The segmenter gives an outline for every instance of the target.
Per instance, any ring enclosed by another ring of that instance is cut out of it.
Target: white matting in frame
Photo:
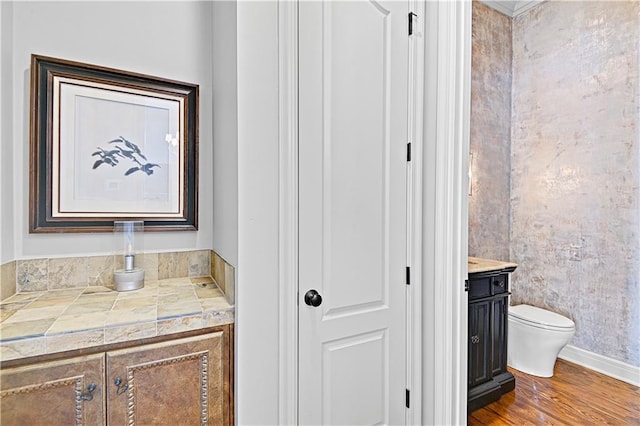
[[[184,135],[183,98],[84,80],[55,76],[53,89],[52,174],[52,217],[182,217],[184,201],[182,176],[184,171]]]

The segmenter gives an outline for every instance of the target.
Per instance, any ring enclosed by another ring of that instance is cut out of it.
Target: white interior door
[[[300,1],[299,6],[299,376],[299,420],[301,424],[399,424],[405,422],[406,326],[406,245],[407,111],[408,57],[407,2],[388,1]],[[305,303],[305,294],[314,289],[318,295],[307,300],[314,306]]]

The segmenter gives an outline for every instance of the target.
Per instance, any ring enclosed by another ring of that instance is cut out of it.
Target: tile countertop
[[[193,278],[185,277],[146,282],[142,289],[124,292],[119,292],[106,287],[91,287],[39,292],[18,293],[0,302],[0,360],[4,361],[101,345],[135,340],[225,324],[234,323],[234,306],[229,304],[221,291],[211,277]]]
[[[476,273],[494,271],[508,270],[512,271],[517,267],[516,263],[495,260],[473,257],[468,257],[468,274]]]

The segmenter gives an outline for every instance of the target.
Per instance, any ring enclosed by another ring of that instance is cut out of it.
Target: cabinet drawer
[[[483,277],[479,278],[469,278],[469,300],[491,296],[492,277]]]
[[[508,274],[501,274],[491,278],[492,284],[492,294],[499,294],[504,293],[508,291]]]

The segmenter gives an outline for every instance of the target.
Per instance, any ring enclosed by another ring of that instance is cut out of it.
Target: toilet
[[[541,377],[552,377],[556,360],[560,351],[571,339],[575,333],[575,324],[572,320],[556,313],[544,309],[524,304],[508,307],[508,334],[507,363],[510,367],[528,374]]]

